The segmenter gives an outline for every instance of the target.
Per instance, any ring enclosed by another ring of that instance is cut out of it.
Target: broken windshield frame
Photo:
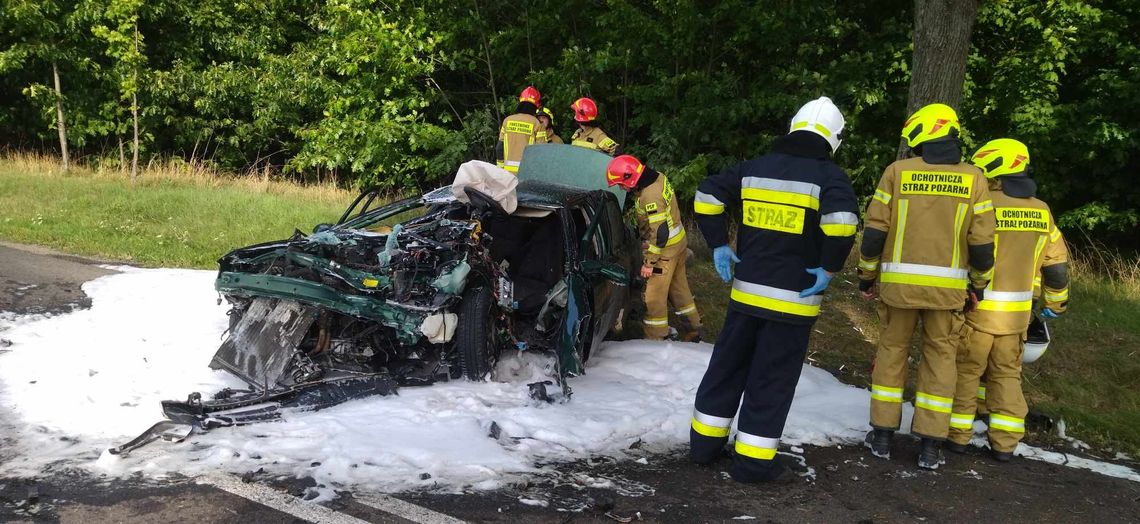
[[[425,206],[421,197],[412,197],[397,201],[372,211],[360,214],[351,219],[347,218],[365,195],[363,192],[353,203],[345,213],[335,227],[337,229],[361,229],[366,228],[384,219],[410,211]]]

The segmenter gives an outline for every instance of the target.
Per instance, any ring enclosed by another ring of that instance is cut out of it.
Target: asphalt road
[[[301,500],[312,479],[282,481],[249,474],[244,479],[226,475],[205,478],[109,480],[81,471],[54,471],[37,478],[0,478],[0,522],[43,521],[82,522],[457,522],[610,522],[632,520],[668,522],[931,522],[955,521],[1140,522],[1140,483],[1102,476],[1091,472],[1022,459],[1000,466],[979,451],[963,456],[949,455],[949,463],[937,472],[920,471],[913,465],[917,454],[916,442],[899,438],[892,462],[872,458],[860,447],[808,448],[799,452],[811,473],[788,485],[745,487],[726,478],[727,461],[701,468],[686,461],[683,448],[669,454],[641,454],[642,462],[604,458],[547,466],[548,474],[499,491],[461,494],[406,493],[394,496],[372,493],[346,492],[330,504],[318,505]],[[25,314],[56,314],[89,304],[80,287],[83,282],[111,272],[91,260],[24,246],[0,244],[0,310]],[[4,461],[5,424],[19,423],[0,412],[0,461]],[[606,479],[606,488],[589,487],[583,478]]]

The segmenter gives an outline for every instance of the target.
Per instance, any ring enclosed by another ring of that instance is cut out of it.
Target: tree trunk
[[[56,99],[57,119],[57,125],[61,151],[63,168],[66,172],[69,168],[69,155],[62,97],[61,84],[57,63],[53,60],[52,69]]]
[[[532,49],[531,32],[529,16],[529,10],[524,7],[524,15],[526,27],[527,44],[528,66],[528,73],[532,72],[534,71]]]
[[[490,52],[489,43],[484,29],[486,26],[482,20],[478,0],[473,0],[476,17],[479,21],[480,31],[485,58],[488,74],[488,81],[492,95],[493,101],[492,105],[497,121],[501,120],[502,116],[498,109],[498,100],[495,82],[492,59]]]
[[[138,77],[138,66],[135,65],[133,74],[134,76],[134,85],[132,91],[132,103],[131,108],[133,124],[133,139],[131,173],[130,181],[133,187],[137,179],[139,151],[139,132],[138,103],[137,94],[139,87],[137,79]],[[134,43],[136,54],[138,50],[138,26],[136,20],[135,27],[135,39]]]
[[[977,0],[915,0],[913,43],[913,58],[906,116],[929,103],[944,103],[958,110],[961,100],[972,30],[976,17],[978,5]],[[899,149],[899,158],[903,157],[906,149],[904,142]]]
[[[139,148],[139,136],[138,111],[137,92],[132,95],[133,138],[132,151],[131,173],[130,178],[132,186],[136,183],[138,170]]]
[[[121,173],[126,166],[123,140],[121,136],[118,136],[119,162],[118,166]]]

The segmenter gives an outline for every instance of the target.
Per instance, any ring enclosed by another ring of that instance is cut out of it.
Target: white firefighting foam
[[[237,379],[207,367],[226,326],[225,308],[211,289],[215,272],[122,267],[119,272],[84,284],[93,307],[57,316],[0,318],[0,332],[13,343],[0,357],[0,431],[14,441],[0,454],[0,474],[33,476],[74,466],[115,477],[140,472],[152,476],[258,471],[289,477],[311,476],[323,486],[322,499],[332,495],[332,489],[352,487],[388,491],[429,488],[438,490],[495,489],[522,476],[543,472],[545,463],[602,455],[618,457],[679,449],[687,443],[693,398],[712,348],[706,344],[631,342],[609,343],[592,357],[585,376],[572,379],[573,400],[562,404],[542,404],[528,398],[526,383],[535,379],[536,359],[528,355],[507,357],[499,369],[502,382],[476,383],[460,381],[400,390],[398,396],[362,398],[320,412],[291,412],[280,422],[214,430],[177,444],[157,442],[124,458],[110,456],[105,449],[130,439],[161,418],[159,401],[243,384]],[[822,445],[857,442],[866,430],[869,392],[843,384],[821,369],[805,366],[782,442]],[[490,438],[492,423],[501,428],[498,438]],[[640,440],[639,452],[629,451]]]

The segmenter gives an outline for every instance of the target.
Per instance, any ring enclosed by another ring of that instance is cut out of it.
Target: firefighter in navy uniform
[[[516,175],[526,146],[533,144],[543,144],[548,142],[546,127],[541,123],[537,115],[541,106],[541,93],[533,86],[529,86],[520,93],[518,105],[515,112],[504,119],[499,130],[499,137],[496,146],[496,165]]]
[[[989,444],[994,458],[1007,463],[1024,434],[1027,406],[1022,389],[1023,342],[1031,319],[1035,282],[1040,274],[1044,288],[1044,316],[1054,318],[1066,310],[1069,297],[1066,245],[1047,204],[1036,198],[1036,183],[1028,175],[1030,156],[1026,145],[1014,139],[997,139],[984,144],[973,156],[971,162],[982,169],[989,181],[997,222],[995,240],[996,261],[992,280],[977,308],[966,315],[966,323],[961,332],[957,360],[957,384],[947,449],[963,454],[972,436],[976,408],[982,403],[988,407]],[[979,379],[984,372],[987,376],[986,389],[980,389]],[[989,398],[979,402],[974,395],[983,390]]]
[[[985,177],[979,169],[962,161],[957,112],[943,104],[930,104],[916,111],[903,125],[902,136],[915,155],[892,163],[885,169],[865,216],[859,268],[860,289],[868,300],[879,295],[880,337],[872,372],[870,423],[872,427],[865,442],[875,456],[889,459],[892,434],[900,428],[909,349],[916,327],[921,319],[923,337],[914,404],[915,408],[911,432],[922,439],[918,467],[935,470],[944,462],[941,446],[948,434],[955,390],[958,334],[963,324],[963,310],[971,310],[984,295],[993,271],[995,214]]]
[[[789,133],[776,141],[768,154],[732,167],[701,182],[694,201],[697,220],[709,246],[714,246],[714,264],[724,282],[732,280],[732,261],[737,263],[727,315],[696,396],[691,432],[691,460],[702,465],[712,462],[723,450],[739,407],[734,458],[730,473],[735,480],[746,483],[790,479],[787,468],[774,459],[802,368],[813,323],[819,314],[822,296],[833,274],[841,269],[853,245],[858,221],[858,204],[849,178],[830,158],[839,145],[845,119],[830,99],[823,97],[805,104],[792,120]],[[742,209],[737,238],[739,259],[730,246],[724,210],[729,206]]]
[[[685,228],[681,222],[680,209],[672,186],[664,175],[646,167],[633,155],[621,155],[611,161],[607,168],[607,185],[618,185],[635,195],[636,215],[639,235],[645,247],[641,277],[646,279],[644,298],[646,305],[644,328],[645,338],[651,340],[664,340],[669,333],[669,303],[673,306],[681,324],[678,340],[686,342],[700,342],[702,330],[701,320],[688,284],[686,271],[688,246]]]

